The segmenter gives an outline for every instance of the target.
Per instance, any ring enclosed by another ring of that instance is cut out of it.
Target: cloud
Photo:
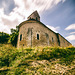
[[[9,15],[5,15],[4,13],[4,9],[2,7],[0,10],[0,31],[7,31],[5,32],[10,33],[10,29],[12,28],[16,28],[16,27],[19,23],[20,22],[24,19],[23,18],[20,14],[15,12],[11,12]]]
[[[5,24],[0,23],[0,32],[5,32],[6,34],[6,32],[10,34],[10,32],[9,27],[4,25]]]
[[[67,0],[62,0],[62,2],[65,2]]]
[[[70,30],[75,29],[75,24],[73,24],[69,25],[66,29],[65,27],[65,30]]]
[[[50,9],[55,6],[60,2],[63,2],[65,0],[21,0],[17,1],[19,0],[14,0],[15,4],[17,7],[17,12],[18,12],[23,15],[27,18],[32,12],[36,10],[41,14],[42,12],[46,12],[45,11]]]
[[[47,27],[57,33],[60,28],[61,27],[55,27],[48,25],[46,25]]]
[[[70,41],[71,41],[75,40],[75,35],[70,35],[65,38],[68,39]]]
[[[12,0],[10,1],[7,2],[9,3],[3,2],[6,0],[2,0],[1,4],[2,2],[2,7],[0,7],[0,31],[4,31],[8,33],[10,33],[10,29],[13,28],[15,28],[17,24],[18,26],[19,24],[20,23],[25,20],[26,20],[29,15],[34,11],[37,10],[40,14],[46,11],[47,10],[48,10],[55,6],[60,2],[64,2],[64,0],[14,0],[14,4],[12,2]],[[56,31],[57,31],[58,28],[57,28],[55,29],[53,30]],[[10,12],[10,8],[12,7],[12,9]],[[9,12],[8,15],[5,13],[8,12]],[[14,6],[16,7],[12,6],[12,5],[16,5]],[[6,12],[5,11],[6,9]]]
[[[70,34],[75,34],[75,32],[71,32]]]
[[[4,8],[4,10],[5,14],[9,14],[15,6],[14,1],[12,0],[0,0],[0,8]]]

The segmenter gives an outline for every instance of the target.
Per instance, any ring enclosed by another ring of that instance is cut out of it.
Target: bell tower
[[[40,21],[40,17],[37,11],[35,11],[27,18],[28,20],[33,19],[39,21]]]

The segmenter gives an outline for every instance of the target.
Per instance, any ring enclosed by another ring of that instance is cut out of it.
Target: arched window
[[[20,42],[22,39],[22,33],[20,36]]]
[[[39,40],[39,34],[37,34],[37,40]]]

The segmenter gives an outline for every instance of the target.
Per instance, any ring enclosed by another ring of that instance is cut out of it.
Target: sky
[[[20,24],[22,22],[26,20],[27,20],[27,18],[30,14],[36,10],[37,10],[40,16],[41,22],[45,24],[48,27],[57,33],[61,34],[64,37],[75,46],[75,0],[0,0],[0,32],[5,32],[10,34],[11,33],[10,29],[12,28],[16,28],[16,26]]]

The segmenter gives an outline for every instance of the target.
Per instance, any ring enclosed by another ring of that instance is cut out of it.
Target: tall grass
[[[1,44],[0,47],[0,69],[1,73],[0,74],[4,75],[2,74],[13,75],[21,75],[21,73],[22,73],[28,68],[26,67],[31,68],[29,67],[31,62],[39,60],[41,61],[42,60],[46,60],[50,62],[52,62],[49,60],[54,59],[58,59],[61,61],[57,62],[61,64],[65,63],[66,65],[70,65],[74,60],[75,62],[74,58],[75,60],[75,54],[74,56],[75,52],[75,47],[68,47],[64,48],[56,47],[43,47],[31,48],[17,49],[11,45],[6,44],[5,46],[5,44]],[[4,69],[3,70],[5,71],[3,74],[2,69],[3,67]],[[13,71],[13,74],[9,73]],[[7,69],[10,68],[9,70]],[[34,73],[33,70],[32,72]]]

